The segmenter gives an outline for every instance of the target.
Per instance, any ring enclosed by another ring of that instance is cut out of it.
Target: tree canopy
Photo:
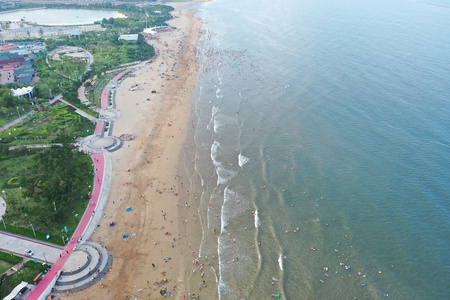
[[[52,147],[45,151],[39,153],[34,156],[32,163],[15,169],[12,175],[15,182],[9,183],[19,185],[22,189],[21,197],[8,196],[7,202],[10,212],[4,216],[6,222],[11,224],[15,220],[21,220],[20,223],[25,226],[32,222],[36,229],[51,228],[55,230],[60,229],[67,225],[67,219],[74,219],[73,213],[77,207],[81,206],[85,209],[90,189],[89,185],[92,185],[92,162],[89,156],[69,147]]]

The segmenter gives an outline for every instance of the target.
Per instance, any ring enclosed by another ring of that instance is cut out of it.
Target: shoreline
[[[31,8],[16,9],[10,10],[0,11],[0,14],[4,14],[13,12],[24,11],[32,11],[36,10],[47,9],[44,5],[43,7]]]
[[[128,142],[118,151],[107,154],[113,161],[112,179],[110,196],[102,220],[90,240],[103,243],[113,255],[114,261],[111,270],[104,278],[102,286],[94,286],[78,293],[64,295],[64,299],[97,298],[118,299],[122,297],[137,298],[159,297],[159,291],[166,288],[177,300],[188,296],[187,275],[187,261],[185,245],[192,244],[191,235],[183,234],[187,227],[180,217],[181,204],[187,202],[189,197],[177,172],[182,161],[180,155],[186,140],[191,110],[191,97],[196,81],[198,69],[196,54],[196,47],[201,34],[202,21],[194,17],[196,10],[176,10],[172,13],[175,17],[168,22],[177,29],[157,35],[157,39],[148,40],[160,50],[160,54],[154,62],[135,72],[135,76],[126,78],[120,88],[116,90],[115,101],[120,114],[114,125],[114,135],[119,136],[124,133],[133,133],[137,138]],[[130,91],[130,86],[139,84],[138,91]],[[117,226],[109,228],[108,223],[115,221]],[[127,232],[131,237],[126,240],[121,237]],[[128,207],[132,207],[131,213],[124,210]],[[158,93],[150,93],[154,88]]]

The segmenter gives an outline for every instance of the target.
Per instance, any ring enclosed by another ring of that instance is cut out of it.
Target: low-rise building
[[[14,83],[15,78],[14,75],[14,66],[12,65],[8,66],[4,66],[0,67],[0,84],[9,84]]]
[[[9,84],[13,82],[23,84],[28,84],[32,82],[32,79],[35,73],[35,69],[33,67],[31,63],[31,59],[22,55],[15,53],[6,53],[0,53],[0,84]]]
[[[130,34],[126,35],[120,35],[118,39],[119,40],[132,41],[137,42],[138,40],[138,34]]]

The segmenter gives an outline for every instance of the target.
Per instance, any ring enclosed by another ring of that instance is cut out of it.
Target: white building
[[[17,89],[11,89],[15,97],[23,98],[27,98],[31,101],[34,96],[34,87],[30,86],[26,87],[25,87]]]
[[[132,41],[137,42],[138,40],[138,34],[131,34],[127,35],[120,35],[118,39],[119,40]]]

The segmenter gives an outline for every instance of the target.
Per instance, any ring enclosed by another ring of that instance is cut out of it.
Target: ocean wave
[[[219,156],[220,150],[220,143],[216,141],[214,141],[214,142],[211,146],[211,160],[212,160],[215,167],[215,171],[217,176],[217,185],[222,185],[226,183],[231,179],[235,177],[236,173],[236,172],[233,171],[225,168],[222,163],[217,160]]]
[[[218,133],[219,132],[219,128],[223,126],[225,124],[223,123],[220,121],[219,121],[217,117],[214,117],[213,124],[214,124],[213,127],[214,133]]]
[[[217,166],[216,163],[219,163],[216,159],[218,156],[220,144],[218,141],[214,141],[212,145],[211,146],[211,160],[212,160],[214,165]]]
[[[258,228],[260,225],[260,220],[258,214],[258,210],[255,210],[254,215],[254,222],[255,228]]]
[[[279,267],[282,272],[283,270],[283,255],[284,254],[280,253],[278,260]]]
[[[218,87],[216,91],[216,98],[219,99],[223,98],[223,94],[222,90]]]
[[[219,109],[218,106],[213,106],[212,109],[212,117],[214,117],[217,113]]]
[[[249,158],[244,156],[241,154],[239,154],[238,157],[238,164],[240,167],[244,167],[242,166],[245,165],[249,160]]]

